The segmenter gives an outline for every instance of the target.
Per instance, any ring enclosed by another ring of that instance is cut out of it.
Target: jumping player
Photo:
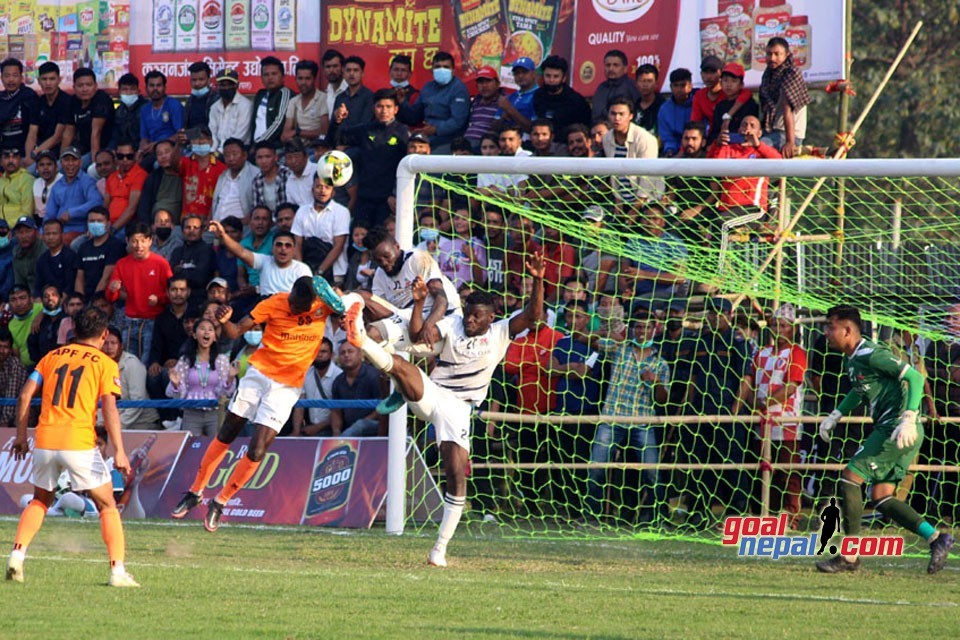
[[[494,304],[489,294],[476,292],[468,296],[463,316],[451,315],[436,325],[440,337],[434,347],[437,363],[430,376],[400,357],[389,353],[379,344],[367,336],[362,322],[363,302],[359,294],[344,295],[348,341],[362,350],[367,360],[380,370],[390,376],[416,416],[434,424],[447,482],[443,515],[437,542],[428,555],[428,563],[440,567],[446,567],[446,548],[456,529],[464,508],[466,491],[466,470],[469,456],[471,415],[474,407],[484,400],[494,371],[503,359],[514,335],[534,327],[541,320],[544,302],[543,280],[544,270],[542,254],[536,253],[525,267],[533,280],[532,294],[523,312],[511,318],[494,322]],[[411,338],[419,343],[426,324],[423,318],[423,306],[429,292],[423,278],[416,277],[412,289],[413,305],[409,328]]]
[[[870,402],[873,430],[842,473],[840,483],[845,536],[859,535],[863,504],[862,485],[867,481],[871,486],[871,496],[876,510],[905,528],[921,536],[929,543],[931,555],[927,570],[932,575],[944,567],[954,540],[952,535],[937,530],[906,503],[894,497],[896,489],[915,457],[923,439],[923,429],[917,415],[924,392],[923,377],[916,369],[894,356],[890,349],[862,338],[860,312],[850,305],[839,305],[828,310],[825,334],[828,344],[844,353],[844,368],[852,386],[851,391],[831,414],[821,422],[819,430],[822,440],[829,442],[830,434],[842,416],[848,414],[865,400]],[[860,558],[839,556],[816,563],[817,570],[825,573],[854,572],[861,567]]]
[[[100,400],[106,431],[116,447],[114,466],[124,474],[130,473],[130,465],[124,449],[116,401],[120,394],[118,365],[100,350],[108,334],[108,318],[101,310],[90,307],[75,319],[75,342],[52,351],[42,358],[22,389],[17,406],[17,433],[12,449],[16,459],[22,459],[28,453],[27,424],[31,400],[38,390],[42,390],[40,419],[34,436],[33,471],[34,497],[21,514],[6,572],[6,579],[20,582],[24,581],[23,564],[27,548],[41,526],[48,509],[54,501],[58,478],[65,469],[69,473],[71,487],[76,491],[87,491],[99,512],[102,537],[106,545],[111,566],[110,587],[140,587],[124,567],[125,537],[119,513],[115,502],[111,475],[97,446],[95,428],[97,404]]]
[[[234,310],[225,304],[217,309],[216,316],[228,338],[237,339],[258,324],[265,325],[261,345],[250,358],[247,372],[240,382],[219,432],[205,452],[193,484],[172,512],[172,518],[181,519],[201,501],[202,492],[232,443],[249,420],[254,422],[255,430],[246,455],[237,465],[223,489],[210,503],[203,525],[210,532],[216,531],[222,519],[224,506],[255,474],[266,452],[287,420],[300,396],[305,376],[321,346],[327,317],[333,313],[332,308],[319,297],[316,278],[302,276],[296,280],[289,294],[278,293],[258,303],[251,312],[238,323],[229,322]]]

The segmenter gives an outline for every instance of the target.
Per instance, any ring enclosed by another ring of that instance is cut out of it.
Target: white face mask
[[[122,103],[127,107],[132,107],[136,103],[139,98],[138,95],[125,94],[121,94],[119,97]]]
[[[399,82],[392,80],[390,80],[390,84],[395,88],[404,88],[410,86],[410,85],[409,81],[405,81]]]

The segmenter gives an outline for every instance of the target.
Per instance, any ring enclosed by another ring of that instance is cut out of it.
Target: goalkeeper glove
[[[917,441],[917,412],[912,410],[905,410],[901,415],[900,422],[891,435],[890,440],[895,440],[898,448],[903,449],[911,447]]]
[[[842,416],[841,412],[837,410],[834,410],[819,424],[819,432],[821,439],[829,444],[831,431],[834,429]]]

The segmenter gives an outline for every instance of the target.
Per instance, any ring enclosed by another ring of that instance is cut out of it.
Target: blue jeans
[[[610,463],[614,447],[625,444],[634,450],[638,459],[644,464],[655,464],[659,462],[659,445],[655,428],[641,425],[618,425],[600,424],[597,428],[592,447],[590,463]],[[587,512],[599,516],[602,512],[601,504],[607,475],[607,469],[590,469],[588,481]],[[647,509],[655,505],[662,506],[666,503],[666,487],[659,483],[657,469],[643,469],[641,473],[641,482],[649,488],[643,506]]]
[[[782,148],[786,141],[785,131],[781,130],[775,130],[766,133],[761,139],[761,141],[779,150]],[[798,147],[803,144],[804,138],[798,137],[795,136],[795,146]]]
[[[356,421],[348,428],[343,430],[340,437],[347,438],[374,437],[378,436],[379,422],[377,419],[364,418]]]
[[[139,358],[144,364],[149,365],[149,357],[153,335],[154,323],[153,319],[128,318],[127,317],[128,325],[124,334],[124,350]]]

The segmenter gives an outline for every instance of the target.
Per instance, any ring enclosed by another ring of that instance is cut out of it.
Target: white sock
[[[22,548],[17,550],[12,550],[10,556],[11,559],[15,559],[23,561],[25,557],[26,548]]]
[[[392,370],[394,363],[393,356],[386,351],[383,347],[373,341],[368,339],[361,348],[361,350],[366,358],[375,368],[384,373],[388,373]]]
[[[116,575],[122,575],[126,573],[125,566],[124,562],[117,562],[111,565],[111,572]]]
[[[61,496],[55,506],[62,510],[66,509],[70,509],[77,512],[82,515],[86,509],[86,504],[83,498],[78,494],[71,492],[67,492]]]
[[[440,525],[438,538],[436,546],[443,552],[455,532],[462,515],[465,504],[465,496],[453,496],[448,493],[444,495],[444,508],[442,520]]]

